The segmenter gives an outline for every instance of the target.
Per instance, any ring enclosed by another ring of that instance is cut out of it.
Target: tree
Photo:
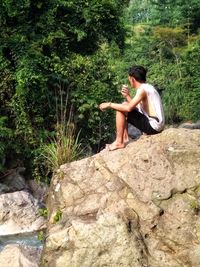
[[[133,64],[140,64],[145,66],[149,69],[148,78],[149,82],[154,84],[162,94],[167,122],[170,123],[179,123],[184,120],[199,120],[199,108],[197,103],[199,98],[200,89],[198,69],[199,69],[197,62],[199,59],[198,50],[199,52],[199,20],[200,2],[196,0],[189,1],[181,0],[146,0],[144,1],[132,0],[126,14],[126,26],[128,31],[126,41],[126,46],[124,51],[123,57],[119,58],[117,62],[120,66],[118,77],[122,77],[122,72],[129,66]]]
[[[103,44],[107,44],[109,51],[109,44],[114,42],[123,48],[124,40],[124,31],[121,18],[125,2],[121,0],[116,1],[110,0],[104,0],[100,2],[93,0],[88,1],[84,0],[73,1],[59,0],[42,1],[38,0],[21,0],[16,3],[12,0],[2,0],[0,4],[0,24],[1,28],[0,43],[0,73],[3,78],[1,85],[1,100],[0,117],[6,116],[2,127],[11,129],[14,134],[12,142],[13,148],[13,158],[20,158],[30,164],[35,150],[43,143],[48,141],[48,137],[55,134],[55,125],[57,120],[58,110],[62,109],[60,98],[69,97],[67,114],[72,110],[79,132],[80,128],[86,141],[94,150],[101,145],[95,146],[96,136],[102,126],[99,124],[101,117],[97,109],[97,103],[103,101],[105,96],[111,99],[114,92],[114,86],[112,82],[112,71],[109,65],[109,60],[102,48]],[[112,124],[108,118],[102,118],[103,125]],[[101,136],[101,143],[109,136]],[[8,158],[9,154],[4,147],[4,152]]]

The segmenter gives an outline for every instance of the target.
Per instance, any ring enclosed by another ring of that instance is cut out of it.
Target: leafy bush
[[[4,169],[4,166],[6,158],[6,154],[7,154],[9,150],[10,153],[11,147],[10,148],[11,141],[12,136],[13,138],[13,133],[11,129],[7,128],[6,125],[7,117],[0,117],[0,171],[1,173]]]
[[[12,0],[3,0],[0,4],[0,23],[1,27],[0,46],[0,72],[1,78],[0,101],[1,105],[0,116],[9,118],[3,127],[13,130],[12,146],[14,158],[18,159],[20,163],[25,165],[28,169],[28,174],[31,175],[34,158],[36,162],[41,150],[47,155],[52,157],[64,147],[70,147],[70,155],[62,151],[57,154],[57,163],[48,162],[50,169],[64,160],[58,159],[58,155],[62,155],[66,160],[75,158],[76,151],[72,152],[72,146],[78,147],[75,137],[64,135],[62,139],[58,137],[56,131],[58,110],[62,108],[59,100],[63,97],[67,97],[74,114],[74,123],[77,129],[74,136],[80,131],[80,137],[85,139],[84,143],[93,151],[97,151],[105,140],[110,136],[110,132],[103,134],[102,127],[112,125],[109,116],[102,116],[98,110],[98,104],[105,100],[109,100],[114,94],[114,87],[112,83],[112,72],[106,52],[101,48],[104,43],[109,47],[111,43],[116,43],[122,48],[124,43],[124,31],[121,18],[122,10],[127,1],[120,0],[116,1],[109,0],[103,1],[62,1],[58,0],[40,1],[21,0],[16,3]],[[1,157],[6,159],[8,139],[4,146],[2,141]],[[62,90],[57,86],[62,83]],[[5,140],[10,137],[4,136]],[[8,167],[8,162],[4,163]]]

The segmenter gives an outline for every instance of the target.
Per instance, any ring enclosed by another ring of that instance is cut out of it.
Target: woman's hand
[[[103,111],[107,108],[109,108],[111,106],[111,102],[103,102],[105,103],[101,103],[99,106],[100,110]]]

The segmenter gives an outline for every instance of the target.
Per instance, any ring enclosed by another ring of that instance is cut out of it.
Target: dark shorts
[[[128,113],[127,118],[127,122],[131,124],[140,130],[140,131],[145,133],[149,135],[158,134],[159,132],[152,128],[147,117],[143,114],[141,112],[140,113],[136,107],[135,109]]]

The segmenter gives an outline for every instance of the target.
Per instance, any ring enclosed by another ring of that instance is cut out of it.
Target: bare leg
[[[128,143],[129,142],[128,129],[128,124],[126,120],[125,124],[124,135],[123,140],[124,138],[124,143]]]
[[[125,139],[123,139],[124,143],[128,143],[129,142],[128,131],[128,124],[126,120],[125,121],[124,134],[123,138]],[[125,105],[126,105],[129,103],[126,101],[122,103]],[[127,117],[127,113],[123,113],[126,115]]]
[[[123,148],[125,147],[124,137],[124,133],[126,128],[126,117],[125,113],[118,111],[116,111],[116,140],[111,144],[107,145],[108,150],[113,150]]]

